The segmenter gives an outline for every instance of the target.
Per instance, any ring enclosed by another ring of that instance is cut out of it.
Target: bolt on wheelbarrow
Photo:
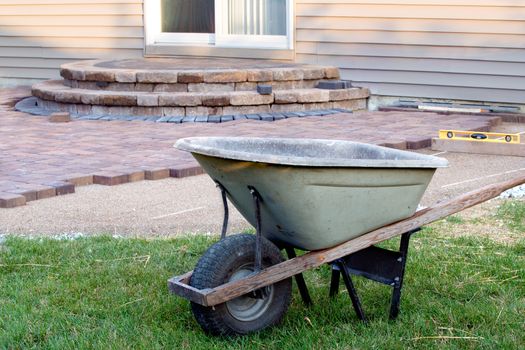
[[[215,335],[235,335],[255,332],[280,323],[291,301],[292,277],[296,279],[302,299],[308,305],[311,301],[302,272],[329,263],[332,267],[330,295],[336,295],[342,277],[358,317],[365,322],[366,318],[350,275],[359,275],[393,287],[390,318],[395,318],[398,312],[410,236],[422,226],[497,196],[502,192],[525,182],[525,175],[515,179],[485,187],[431,207],[416,211],[419,202],[436,169],[447,166],[447,161],[440,158],[347,141],[289,139],[232,138],[188,138],[177,141],[176,147],[191,153],[221,189],[225,215],[220,241],[209,248],[199,260],[194,270],[167,280],[170,291],[190,301],[194,316],[205,332]],[[229,211],[228,199],[256,229],[256,235],[242,234],[226,236]],[[399,235],[403,236],[399,251],[386,250],[373,245]],[[295,249],[309,251],[296,257]],[[283,257],[280,250],[286,250],[289,260]]]

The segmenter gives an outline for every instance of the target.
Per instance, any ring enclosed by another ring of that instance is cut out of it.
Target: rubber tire
[[[273,285],[274,290],[273,299],[265,312],[256,319],[251,321],[241,321],[231,316],[225,303],[211,307],[207,307],[191,302],[191,309],[198,323],[206,333],[219,336],[227,336],[242,335],[258,331],[277,324],[281,321],[290,304],[292,291],[292,279],[288,278]],[[255,236],[250,234],[238,234],[229,236],[210,247],[199,260],[194,270],[189,284],[197,289],[213,288],[228,282],[232,274],[241,266],[254,261],[255,251]],[[267,239],[262,238],[262,262],[263,268],[278,264],[284,260],[278,248]]]

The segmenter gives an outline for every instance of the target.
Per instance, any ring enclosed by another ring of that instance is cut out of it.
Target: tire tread
[[[194,270],[189,285],[199,289],[213,288],[225,283],[225,278],[229,273],[227,264],[241,258],[241,252],[255,252],[255,236],[251,234],[236,234],[227,237],[211,246],[203,255],[198,262]],[[280,293],[275,292],[272,304],[277,304],[280,309],[269,322],[256,329],[251,326],[246,329],[237,329],[225,321],[226,305],[222,304],[212,307],[207,307],[191,302],[191,309],[197,321],[205,332],[213,335],[228,336],[250,333],[276,324],[280,322],[287,310],[291,300],[291,279],[287,279],[273,285]],[[279,249],[271,242],[263,237],[262,249],[263,263],[265,267],[284,261]]]

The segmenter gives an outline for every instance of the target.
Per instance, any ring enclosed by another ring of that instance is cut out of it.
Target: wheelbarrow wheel
[[[292,282],[289,278],[279,282],[213,307],[207,307],[191,302],[191,309],[197,321],[206,333],[223,336],[240,335],[258,331],[276,324],[280,322],[287,310],[291,299]],[[240,279],[254,272],[255,242],[255,236],[250,234],[238,234],[229,236],[210,247],[200,259],[195,267],[189,285],[199,289],[213,288],[231,281]],[[278,264],[284,260],[278,248],[268,240],[263,237],[262,242],[262,262],[263,268]]]

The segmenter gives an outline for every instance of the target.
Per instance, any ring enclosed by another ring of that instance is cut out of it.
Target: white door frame
[[[293,17],[293,0],[286,0],[287,22],[287,36],[261,35],[233,35],[227,34],[227,24],[225,10],[225,5],[227,0],[215,0],[215,15],[216,33],[163,33],[161,30],[161,0],[144,0],[144,14],[145,36],[146,46],[151,45],[173,45],[196,46],[209,46],[231,48],[283,49],[293,49],[294,18]]]

